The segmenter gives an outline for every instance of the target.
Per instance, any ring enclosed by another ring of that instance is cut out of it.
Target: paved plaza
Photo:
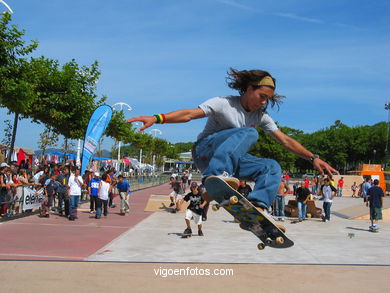
[[[348,197],[335,198],[330,222],[324,223],[318,219],[311,219],[293,225],[289,219],[284,222],[288,236],[296,243],[293,247],[286,249],[277,249],[267,248],[262,251],[257,250],[258,239],[254,235],[240,229],[228,213],[222,209],[217,212],[209,210],[208,219],[204,224],[203,230],[205,237],[196,236],[186,239],[180,237],[185,227],[184,213],[173,214],[164,210],[157,212],[143,212],[150,195],[161,195],[170,193],[168,184],[134,192],[130,202],[132,212],[127,216],[120,216],[118,208],[113,209],[106,219],[95,220],[88,212],[88,204],[81,205],[78,221],[70,222],[64,218],[53,215],[48,219],[32,216],[1,223],[2,244],[0,248],[1,271],[5,272],[0,279],[8,282],[16,278],[10,273],[15,270],[33,278],[37,268],[47,271],[49,275],[63,268],[76,279],[82,280],[81,275],[88,279],[99,278],[102,266],[114,274],[121,271],[121,276],[115,275],[109,278],[114,282],[118,277],[119,292],[130,292],[122,278],[148,285],[140,288],[139,292],[147,291],[148,286],[157,286],[162,282],[167,285],[161,291],[178,285],[185,289],[186,280],[209,281],[210,288],[218,288],[218,282],[231,284],[227,291],[231,292],[240,283],[254,286],[257,282],[266,288],[280,292],[289,292],[293,288],[305,292],[311,288],[317,288],[316,292],[326,292],[325,288],[296,281],[300,275],[307,274],[315,284],[336,288],[332,281],[333,277],[340,281],[342,292],[352,292],[353,288],[362,288],[363,279],[358,276],[366,276],[375,285],[362,292],[390,289],[386,278],[390,271],[390,221],[382,221],[380,225],[381,229],[379,233],[368,232],[369,221],[365,220],[352,220],[365,211],[362,200]],[[176,276],[162,277],[160,273],[165,269],[188,268],[234,268],[234,277]],[[290,282],[290,286],[278,284],[278,279],[272,276],[281,273]],[[264,283],[259,282],[265,275],[270,278]],[[23,282],[14,288],[16,292],[24,292],[16,289],[22,286]],[[316,201],[317,206],[321,207],[322,201]],[[71,283],[64,286],[71,289]],[[193,232],[198,231],[193,224]],[[96,270],[93,274],[85,273]]]

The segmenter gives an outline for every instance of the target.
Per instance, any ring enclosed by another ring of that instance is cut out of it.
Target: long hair
[[[238,91],[242,95],[245,93],[249,85],[252,85],[254,89],[260,88],[261,87],[256,85],[257,83],[267,76],[271,77],[274,82],[276,88],[276,81],[271,75],[271,74],[266,71],[260,70],[242,70],[240,71],[233,68],[230,68],[227,73],[226,81],[229,87]],[[276,105],[279,110],[280,105],[283,101],[281,100],[286,97],[276,94],[274,94],[268,101],[266,106],[264,109],[265,111],[268,106],[270,102],[272,109]]]

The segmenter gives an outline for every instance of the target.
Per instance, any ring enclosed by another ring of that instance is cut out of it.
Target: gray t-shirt
[[[205,128],[198,136],[198,140],[199,140],[211,134],[225,129],[247,127],[259,127],[268,133],[276,131],[278,128],[273,120],[267,112],[263,112],[261,109],[257,111],[251,112],[246,111],[241,104],[239,96],[227,96],[225,97],[218,97],[212,98],[206,101],[199,106],[205,113],[208,118]]]

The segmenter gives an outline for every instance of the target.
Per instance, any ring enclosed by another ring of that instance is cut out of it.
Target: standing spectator
[[[303,183],[304,183],[304,187],[307,188],[309,188],[310,184],[310,180],[306,177],[305,176]]]
[[[65,214],[66,217],[69,217],[70,201],[68,190],[69,174],[69,170],[67,167],[63,167],[60,174],[56,177],[56,180],[58,184],[57,195],[58,193],[58,210],[59,216],[63,216]]]
[[[323,197],[324,203],[323,202],[323,207],[325,215],[323,217],[323,221],[326,222],[330,221],[331,206],[333,201],[333,199],[336,195],[337,191],[335,187],[330,184],[330,182],[329,178],[325,178],[324,180],[324,184],[321,188],[321,193]]]
[[[93,176],[92,172],[86,170],[83,176],[82,176],[84,184],[83,183],[82,189],[82,193],[81,200],[87,200],[89,196],[89,183]]]
[[[47,179],[44,185],[45,200],[43,206],[42,204],[41,216],[48,217],[50,216],[49,212],[50,208],[53,204],[53,200],[57,192],[59,185],[56,181],[56,177],[55,173],[52,173],[51,178]]]
[[[118,176],[118,177],[119,183],[118,181],[117,186],[121,200],[121,202],[120,213],[124,215],[127,213],[129,213],[129,205],[128,198],[131,193],[129,181],[123,179],[125,178],[121,175]]]
[[[356,191],[358,190],[358,186],[355,181],[351,187],[352,192],[352,196],[353,198],[355,197],[359,197],[356,195]]]
[[[279,221],[284,221],[285,215],[285,197],[288,193],[290,190],[289,185],[284,181],[286,180],[282,179],[278,189],[277,195],[274,201],[274,216],[276,216],[277,217]]]
[[[172,212],[175,213],[180,210],[180,205],[183,200],[182,193],[181,185],[177,180],[177,175],[176,177],[172,177],[170,178],[170,182],[171,188],[174,190],[170,193],[170,197],[171,203],[169,207],[173,208]]]
[[[187,186],[188,182],[188,178],[187,171],[184,171],[184,172],[181,178],[182,186],[183,193],[187,192],[186,191],[186,189],[188,185]]]
[[[300,187],[296,190],[296,198],[298,207],[298,211],[299,221],[300,222],[306,219],[307,207],[307,202],[309,198],[310,194],[310,190],[306,187],[306,183],[304,182],[302,182]]]
[[[98,196],[99,188],[101,180],[99,177],[99,172],[95,172],[94,175],[94,177],[89,181],[88,185],[88,189],[90,197],[90,212],[92,215],[95,211],[97,207]]]
[[[317,195],[318,185],[318,181],[319,181],[317,176],[314,176],[312,180],[312,195],[315,196]]]
[[[290,176],[286,171],[285,178],[285,182],[288,186],[289,184]]]
[[[109,201],[108,206],[111,208],[115,208],[114,199],[114,195],[113,190],[114,192],[114,186],[116,186],[117,182],[117,181],[114,176],[116,171],[114,168],[110,168],[107,174],[107,182],[110,183],[111,186],[109,194]]]
[[[4,216],[6,213],[7,208],[6,199],[7,194],[8,190],[7,191],[6,175],[6,171],[9,166],[7,163],[1,163],[0,168],[0,216]]]
[[[343,177],[341,177],[338,181],[337,187],[338,195],[337,193],[338,197],[342,197],[342,194],[344,182]]]
[[[190,187],[192,180],[192,175],[193,177],[191,170],[189,170],[188,173],[188,184]]]
[[[97,203],[96,214],[95,218],[100,220],[102,212],[102,206],[104,210],[103,213],[105,217],[108,215],[108,204],[109,194],[112,189],[112,185],[108,182],[107,181],[108,174],[105,173],[102,175],[102,179],[99,185],[99,189]]]
[[[329,180],[331,186],[335,187],[335,183],[333,177],[334,176],[329,175],[327,176]]]
[[[382,210],[384,194],[383,190],[379,187],[379,180],[375,179],[373,183],[373,186],[368,190],[367,195],[366,206],[370,206],[370,217],[371,223],[370,230],[377,231],[379,230],[378,221],[382,219]]]
[[[80,175],[80,170],[75,166],[73,166],[72,169],[71,176],[70,174],[68,185],[69,189],[70,203],[70,211],[69,220],[73,221],[78,218],[77,215],[77,210],[80,199],[81,193],[81,189],[83,184],[83,180],[81,176]]]
[[[368,177],[367,178],[366,176],[365,181],[362,185],[361,190],[362,197],[363,197],[365,203],[367,200],[367,193],[369,189],[370,189],[372,185],[371,184],[372,179]]]
[[[17,178],[18,178],[19,183],[24,184],[29,184],[28,181],[28,176],[26,171],[27,170],[22,168],[22,169],[19,170],[19,174]]]

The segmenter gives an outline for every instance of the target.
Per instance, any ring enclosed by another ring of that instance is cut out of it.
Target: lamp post
[[[388,145],[389,131],[390,115],[390,103],[386,103],[385,106],[385,110],[389,111],[388,112],[388,119],[387,123],[388,125],[387,129],[386,144],[385,151],[385,155],[387,158]]]
[[[122,102],[117,102],[119,103],[116,103],[112,106],[115,110],[115,107],[119,107],[121,112],[122,110],[123,112],[123,108],[125,105],[125,109],[126,109],[130,112],[132,111],[132,107],[126,103]],[[120,159],[120,155],[121,141],[119,141],[118,144],[118,162]]]
[[[6,7],[9,12],[9,13],[13,14],[13,10],[11,8],[5,1],[1,0],[0,0],[0,4],[1,3]]]
[[[162,131],[158,129],[153,129],[149,132],[154,136],[155,139],[158,133],[159,136],[160,135],[162,135]]]
[[[160,135],[162,135],[162,131],[158,129],[153,129],[149,132],[154,136],[155,139],[158,133],[159,136]],[[153,155],[153,160],[152,164],[153,168],[153,174],[155,171],[155,155]]]

